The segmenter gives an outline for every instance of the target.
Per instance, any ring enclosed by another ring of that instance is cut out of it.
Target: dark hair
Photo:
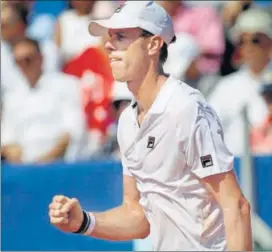
[[[164,64],[166,61],[168,57],[168,46],[164,41],[164,43],[161,49],[160,48],[160,52],[159,59],[161,64]],[[146,37],[150,37],[155,35],[145,30],[142,30],[142,32],[141,36]],[[176,41],[176,37],[175,34],[170,43],[174,43]]]
[[[36,48],[36,49],[40,54],[41,52],[40,46],[38,41],[27,37],[24,37],[24,38],[17,40],[13,45],[13,49],[18,45],[22,43],[25,43],[31,45]]]
[[[124,99],[122,100],[117,100],[112,102],[112,105],[115,110],[119,110],[123,102],[124,103],[126,102],[129,103],[132,101],[128,99]]]
[[[19,20],[26,26],[27,26],[29,22],[28,23],[28,18],[29,12],[27,8],[23,5],[19,3],[17,4],[15,4],[12,6],[11,7],[16,14],[17,15],[18,15]]]

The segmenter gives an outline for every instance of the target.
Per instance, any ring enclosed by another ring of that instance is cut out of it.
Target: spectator
[[[24,13],[25,19],[28,24],[26,32],[27,36],[40,41],[49,40],[52,38],[52,33],[55,22],[55,17],[52,15],[48,13],[38,13],[37,15],[36,9],[37,1],[29,0],[20,1],[16,0],[10,0],[8,1],[4,1],[4,5],[9,6],[15,6],[15,5],[20,8],[21,8]],[[57,3],[54,4],[57,5]]]
[[[225,76],[231,73],[236,71],[239,67],[241,58],[240,59],[239,50],[235,46],[231,40],[230,36],[230,32],[229,32],[234,25],[239,14],[248,9],[252,7],[252,1],[250,0],[242,0],[238,1],[229,1],[223,4],[223,7],[221,11],[221,15],[223,23],[225,35],[225,51],[223,57],[222,63],[220,68],[220,72],[222,76]]]
[[[166,62],[164,66],[164,70],[168,73],[177,78],[185,82],[191,86],[200,90],[205,97],[208,97],[212,91],[218,81],[219,77],[215,74],[202,74],[199,68],[198,62],[200,55],[200,48],[194,37],[189,34],[183,33],[177,33],[176,36],[176,42],[169,45],[168,52],[168,57]]]
[[[99,157],[110,157],[114,159],[120,160],[120,153],[119,146],[117,140],[117,127],[119,118],[121,114],[124,110],[131,102],[133,98],[132,94],[127,87],[127,83],[119,82],[115,81],[112,92],[111,99],[111,107],[114,120],[112,124],[109,126],[108,131],[107,140],[104,145],[102,149],[96,156]]]
[[[244,135],[243,132],[243,120],[241,112],[245,106],[248,108],[248,115],[250,124],[254,127],[263,121],[267,113],[267,108],[262,97],[258,92],[260,79],[264,71],[271,63],[272,39],[272,20],[270,15],[264,10],[254,8],[250,8],[239,16],[233,29],[233,36],[239,45],[242,59],[244,63],[243,67],[238,71],[222,78],[219,82],[209,101],[216,110],[221,118],[224,129],[226,143],[230,150],[236,155],[241,155],[243,150]]]
[[[252,129],[251,134],[251,148],[253,153],[259,155],[269,154],[270,156],[272,153],[272,66],[267,73],[264,76],[262,80],[262,84],[260,88],[260,92],[266,102],[268,109],[269,114],[268,115],[260,126],[257,127]]]
[[[12,51],[12,47],[16,42],[24,37],[26,32],[27,26],[27,20],[25,15],[25,11],[18,5],[5,5],[1,10],[1,29],[2,33],[1,42],[1,60],[6,63],[1,65],[1,71],[2,87],[3,95],[14,88],[18,88],[17,79],[23,78],[22,74],[19,69],[16,65],[13,58]],[[58,49],[52,41],[46,41],[41,44],[41,50],[44,57],[43,69],[47,72],[53,72],[58,70],[59,66]]]
[[[91,144],[91,153],[96,153],[103,143],[106,136],[106,131],[109,125],[112,122],[112,118],[109,112],[111,89],[112,91],[113,78],[109,62],[108,56],[105,55],[104,51],[98,48],[90,47],[81,55],[68,63],[63,70],[65,73],[76,76],[81,80],[79,84],[81,90],[83,103],[82,105],[82,109],[85,113],[89,134],[89,140]]]
[[[158,3],[164,7],[172,18],[173,19],[175,31],[176,33],[183,32],[191,34],[196,40],[200,47],[201,51],[201,57],[198,63],[200,69],[203,74],[210,73],[214,73],[218,72],[220,67],[222,56],[224,52],[224,35],[222,22],[218,13],[217,10],[211,7],[193,7],[188,6],[182,1],[158,1]]]
[[[88,32],[88,26],[91,19],[105,18],[109,16],[113,13],[112,3],[108,1],[103,4],[103,9],[102,10],[100,1],[92,0],[93,1],[75,0],[70,0],[70,9],[66,10],[59,16],[57,24],[57,28],[55,34],[55,40],[61,51],[61,53],[63,64],[65,64],[71,60],[79,56],[89,47],[100,47],[102,40],[99,38],[91,36]],[[104,8],[106,4],[107,8]],[[96,9],[99,8],[99,11]]]
[[[3,101],[2,138],[2,150],[5,154],[7,161],[38,163],[49,162],[62,158],[66,161],[74,161],[86,157],[88,153],[86,139],[84,118],[80,106],[78,84],[77,78],[60,73],[47,73],[42,70],[42,63],[43,59],[39,45],[37,41],[25,38],[16,42],[13,46],[13,52],[15,60],[25,77],[24,79],[17,80],[23,82],[19,85],[25,85],[25,89],[15,89],[9,95],[12,97],[6,97]]]

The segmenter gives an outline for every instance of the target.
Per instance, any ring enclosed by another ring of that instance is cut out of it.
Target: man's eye
[[[116,34],[117,40],[119,40],[119,41],[125,38],[124,36],[120,34]]]

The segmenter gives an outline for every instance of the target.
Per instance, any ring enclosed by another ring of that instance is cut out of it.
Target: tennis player
[[[124,189],[123,205],[101,213],[83,211],[77,199],[59,195],[54,197],[49,207],[50,222],[62,231],[110,240],[127,240],[144,238],[151,234],[153,249],[159,251],[172,250],[219,251],[228,250],[237,251],[252,250],[252,241],[249,204],[241,192],[233,170],[233,157],[224,144],[222,128],[218,117],[199,92],[185,84],[163,73],[163,64],[167,57],[167,47],[175,38],[172,21],[164,9],[152,1],[137,2],[130,1],[119,7],[110,19],[91,22],[89,28],[90,33],[95,36],[110,35],[105,45],[108,52],[114,77],[117,81],[126,82],[135,99],[120,117],[118,137],[122,158]]]

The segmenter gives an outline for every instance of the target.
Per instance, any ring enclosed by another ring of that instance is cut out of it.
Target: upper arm
[[[236,207],[242,202],[239,201],[244,200],[244,197],[241,190],[235,175],[234,170],[227,172],[210,176],[200,179],[203,184],[219,204],[224,211],[227,211],[229,208]]]
[[[56,22],[56,26],[54,36],[54,40],[58,47],[61,47],[61,26],[59,20]]]
[[[136,185],[136,181],[134,177],[133,176],[123,175],[123,189],[124,203],[129,201],[130,202],[138,203],[140,198],[140,194],[138,190]]]

